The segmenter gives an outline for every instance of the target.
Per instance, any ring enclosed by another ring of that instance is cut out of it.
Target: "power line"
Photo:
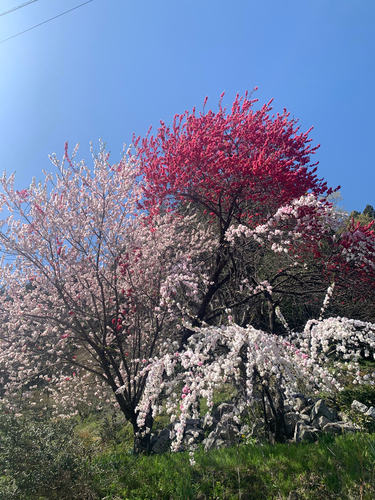
[[[22,4],[9,10],[4,12],[0,14],[0,17],[10,13],[21,8],[26,6],[37,1],[38,0],[29,0],[29,1]]]
[[[49,22],[80,7],[93,1],[94,0],[89,0],[75,7],[64,12],[45,21],[25,30],[10,37],[1,41],[0,40],[0,44],[5,42],[20,35],[40,26]]]

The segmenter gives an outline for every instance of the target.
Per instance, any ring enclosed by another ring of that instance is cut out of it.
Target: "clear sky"
[[[53,171],[47,155],[56,152],[61,159],[67,140],[71,149],[77,142],[82,145],[77,159],[85,158],[90,165],[89,144],[91,140],[97,148],[102,137],[115,162],[119,160],[124,143],[130,144],[133,132],[144,136],[150,126],[157,127],[160,119],[171,125],[174,114],[197,107],[200,111],[206,95],[209,99],[207,107],[216,110],[220,94],[225,90],[224,103],[231,104],[236,94],[258,87],[256,94],[260,105],[274,97],[274,112],[282,111],[284,107],[300,122],[303,132],[314,125],[311,135],[314,145],[321,144],[320,152],[312,159],[320,161],[318,172],[333,188],[340,184],[345,209],[362,211],[367,204],[375,205],[374,119],[375,43],[375,0],[93,0],[87,4],[26,33],[0,44],[0,172],[6,169],[8,174],[16,171],[17,188],[28,187],[33,176],[42,180],[42,169]],[[31,4],[0,17],[0,41],[82,4],[86,0],[37,0]],[[0,14],[22,4],[27,0],[0,0]]]

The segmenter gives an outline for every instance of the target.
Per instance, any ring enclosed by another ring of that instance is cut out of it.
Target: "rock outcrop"
[[[223,403],[209,416],[207,415],[201,419],[193,419],[187,420],[181,445],[178,451],[183,451],[193,446],[203,445],[206,452],[218,448],[231,446],[250,438],[259,440],[265,427],[263,420],[259,417],[252,422],[241,413],[234,403]],[[298,393],[293,400],[293,406],[286,405],[284,411],[284,423],[285,437],[289,442],[314,441],[323,433],[340,434],[347,432],[358,432],[362,428],[350,421],[344,413],[338,413],[327,405],[325,401],[321,399],[314,400]],[[170,424],[167,428],[151,436],[151,453],[162,453],[169,450],[174,433],[174,425]],[[353,401],[352,409],[375,419],[375,408],[367,406],[357,401]],[[268,424],[272,425],[272,418]]]

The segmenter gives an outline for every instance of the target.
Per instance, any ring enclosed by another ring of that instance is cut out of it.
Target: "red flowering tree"
[[[331,314],[361,319],[374,322],[375,318],[375,233],[373,227],[373,221],[367,224],[362,224],[351,219],[346,229],[332,236],[332,240],[327,252],[319,254],[324,275],[329,281],[337,283],[332,303]]]
[[[145,183],[143,206],[153,213],[158,212],[161,208],[181,214],[194,213],[214,227],[220,243],[209,263],[210,285],[193,306],[196,318],[193,323],[198,326],[203,320],[210,323],[219,317],[227,307],[238,308],[245,323],[253,316],[254,311],[245,311],[243,305],[249,303],[249,297],[238,293],[243,280],[248,279],[254,287],[266,280],[282,281],[284,290],[295,291],[296,280],[300,283],[306,279],[305,272],[297,277],[289,271],[287,278],[278,274],[280,269],[289,267],[290,262],[286,258],[274,262],[274,254],[269,254],[255,242],[246,248],[246,256],[240,248],[231,248],[225,238],[226,231],[233,225],[244,224],[252,229],[266,222],[279,208],[308,193],[318,196],[328,195],[332,192],[323,180],[316,177],[316,164],[310,164],[310,158],[320,146],[312,147],[308,132],[300,132],[296,120],[291,118],[287,111],[270,116],[272,100],[258,110],[254,110],[255,101],[247,92],[242,99],[237,95],[230,111],[222,105],[222,94],[217,112],[209,111],[197,114],[195,110],[174,117],[173,126],[169,127],[162,122],[156,135],[136,140],[137,154]],[[266,326],[273,330],[276,303],[265,290],[263,298],[269,310],[267,321],[261,319],[258,326]],[[324,295],[327,284],[309,276],[310,285],[301,290],[303,295],[319,292]],[[260,264],[265,263],[267,258],[273,262],[265,273],[266,266]]]
[[[141,162],[140,168],[146,183],[144,205],[153,212],[161,206],[174,209],[179,204],[193,203],[218,219],[224,232],[233,220],[250,223],[275,212],[280,207],[308,192],[320,195],[329,193],[326,184],[315,175],[317,164],[310,164],[310,156],[314,154],[319,146],[311,147],[311,140],[308,136],[311,129],[304,133],[300,132],[296,122],[285,109],[282,114],[270,116],[271,101],[256,112],[253,108],[255,101],[246,93],[243,99],[237,95],[229,113],[222,105],[223,93],[220,100],[218,113],[210,111],[197,114],[195,110],[174,117],[172,129],[162,122],[157,135],[135,140],[138,151],[137,155]]]

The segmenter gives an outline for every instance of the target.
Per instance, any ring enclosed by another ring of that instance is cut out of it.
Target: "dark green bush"
[[[17,499],[60,500],[78,498],[83,500],[96,498],[92,488],[92,479],[90,469],[92,450],[80,439],[74,433],[75,422],[68,420],[48,420],[42,419],[37,421],[28,417],[17,417],[12,415],[2,414],[0,418],[0,467],[2,475],[0,481],[0,498],[4,500]]]
[[[344,411],[353,422],[365,428],[369,432],[375,432],[375,422],[373,418],[357,411],[351,409],[351,405],[354,400],[356,400],[369,407],[375,407],[375,386],[365,385],[351,385],[338,394],[336,401],[337,408],[342,411]]]

